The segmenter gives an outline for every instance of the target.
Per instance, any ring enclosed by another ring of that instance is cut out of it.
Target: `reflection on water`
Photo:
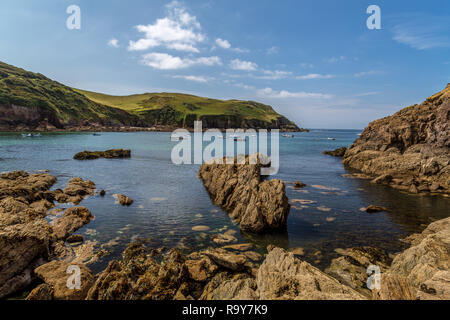
[[[106,197],[91,196],[81,204],[91,209],[96,219],[78,231],[88,240],[97,240],[96,249],[108,253],[92,266],[95,272],[101,270],[111,259],[119,257],[126,245],[134,239],[145,239],[151,247],[175,246],[187,252],[214,245],[210,236],[230,230],[240,231],[222,210],[213,204],[197,175],[198,165],[175,166],[171,163],[170,154],[175,142],[170,142],[170,133],[104,133],[100,136],[84,133],[65,133],[61,134],[44,134],[38,138],[23,138],[17,134],[0,134],[0,171],[23,170],[34,171],[47,169],[59,179],[56,187],[63,187],[71,177],[77,176],[95,181],[98,189],[106,189]],[[335,254],[333,249],[364,245],[374,245],[392,252],[400,251],[404,245],[400,239],[414,232],[420,232],[430,222],[449,216],[450,199],[441,197],[409,195],[384,186],[374,185],[368,181],[342,177],[346,172],[338,158],[323,155],[321,151],[350,145],[360,131],[349,130],[314,130],[309,133],[296,133],[294,138],[280,138],[280,171],[276,178],[289,182],[298,180],[308,184],[304,189],[296,190],[288,182],[286,190],[292,206],[286,231],[264,235],[236,234],[239,242],[253,242],[262,254],[269,243],[303,253],[304,259],[324,268]],[[100,159],[93,161],[78,161],[71,159],[75,153],[85,150],[103,150],[112,148],[131,148],[133,158],[116,160]],[[134,204],[128,208],[117,205],[112,197],[113,193],[123,193],[134,199]],[[371,204],[387,207],[389,212],[370,214],[359,210]],[[193,228],[197,226],[205,226],[208,228]],[[337,140],[328,140],[329,136]]]

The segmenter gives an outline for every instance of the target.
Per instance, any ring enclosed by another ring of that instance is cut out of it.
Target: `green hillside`
[[[41,74],[31,72],[0,62],[0,124],[27,124],[31,125],[43,121],[47,121],[56,127],[61,128],[68,124],[76,124],[86,122],[95,122],[103,124],[109,124],[132,123],[133,118],[127,113],[119,109],[102,105],[92,101],[73,89],[50,79]]]
[[[131,126],[148,127],[156,125],[179,127],[193,127],[194,120],[202,120],[204,128],[278,128],[286,130],[299,130],[296,125],[273,110],[271,106],[251,101],[229,100],[219,100],[178,93],[149,93],[126,96],[114,96],[71,88],[50,79],[41,74],[28,71],[0,62],[0,128],[13,130],[19,126],[34,127],[44,124],[49,124],[57,128],[67,128],[81,125],[120,126]]]

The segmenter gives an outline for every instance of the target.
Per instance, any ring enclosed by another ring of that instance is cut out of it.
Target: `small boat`
[[[27,133],[29,134],[22,134],[22,137],[39,137],[42,135],[39,133],[35,133],[37,134],[31,133]]]
[[[333,141],[337,139],[335,138],[328,138],[328,140],[332,140]]]
[[[294,135],[290,134],[282,134],[282,137],[290,138],[294,138]]]
[[[101,134],[95,133],[93,133],[93,136],[101,136]]]

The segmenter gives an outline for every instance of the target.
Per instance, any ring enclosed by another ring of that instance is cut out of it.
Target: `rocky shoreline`
[[[338,250],[340,257],[333,260],[328,268],[322,271],[300,258],[295,253],[269,245],[264,255],[255,251],[255,247],[249,243],[228,244],[232,234],[217,235],[209,248],[187,254],[175,249],[153,247],[144,241],[133,241],[123,252],[121,260],[112,260],[100,274],[94,275],[88,267],[89,263],[98,258],[101,252],[94,252],[92,242],[77,238],[78,245],[69,245],[67,240],[78,229],[92,220],[95,216],[86,207],[74,206],[64,210],[54,209],[54,202],[79,204],[85,198],[96,194],[95,182],[72,177],[65,189],[51,190],[57,179],[46,173],[30,174],[20,170],[0,175],[0,298],[5,298],[23,290],[34,282],[35,286],[27,296],[27,300],[89,300],[190,299],[209,300],[336,299],[352,300],[373,299],[450,299],[450,218],[433,222],[420,234],[411,235],[406,240],[411,247],[394,256],[372,247],[351,248]],[[366,282],[369,265],[379,266],[381,273],[381,287],[377,290],[368,290]],[[68,266],[79,266],[81,273],[81,288],[74,290],[67,288]]]
[[[92,125],[68,126],[61,128],[57,128],[51,125],[45,123],[37,126],[0,126],[0,132],[15,132],[19,133],[38,132],[42,133],[45,132],[51,133],[66,132],[91,132],[95,133],[108,132],[172,132],[178,129],[184,129],[194,133],[194,128],[190,127],[183,127],[167,125],[159,125],[148,127],[124,126],[114,126]],[[309,132],[309,129],[301,128],[279,128],[280,132]],[[228,129],[219,129],[220,131],[224,132]],[[201,129],[205,132],[208,128]],[[251,128],[257,130],[260,128]],[[266,129],[269,131],[272,129]]]
[[[444,90],[430,97],[424,103],[405,108],[391,116],[371,122],[361,135],[345,153],[343,161],[346,168],[355,169],[362,173],[368,178],[372,178],[374,183],[383,184],[412,193],[430,193],[449,195],[450,191],[450,83]]]

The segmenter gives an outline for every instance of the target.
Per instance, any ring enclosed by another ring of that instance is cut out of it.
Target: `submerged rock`
[[[303,188],[307,186],[306,184],[299,181],[295,181],[294,184],[294,188],[298,189]]]
[[[85,151],[75,154],[73,158],[76,160],[92,160],[100,158],[105,158],[109,159],[116,158],[130,158],[131,156],[131,150],[127,149],[111,149],[113,150],[99,151]]]
[[[344,165],[350,168],[358,170],[373,177],[378,177],[375,182],[387,184],[393,187],[413,193],[426,192],[450,193],[450,83],[444,90],[430,97],[420,105],[414,105],[403,109],[391,116],[371,122],[360,136],[346,152],[343,161]],[[389,176],[393,179],[385,179]]]
[[[340,147],[340,148],[330,151],[324,151],[322,152],[323,154],[338,157],[343,157],[348,148],[344,147]]]
[[[236,164],[236,157],[233,164],[225,164],[226,158],[223,164],[218,164],[213,161],[203,164],[199,171],[199,177],[203,182],[205,187],[216,204],[224,208],[229,214],[231,218],[238,222],[241,230],[259,233],[269,230],[280,229],[285,228],[290,207],[285,192],[285,184],[280,180],[262,180],[260,173],[261,163],[255,164],[249,164],[249,158],[247,155],[246,160],[246,164]]]
[[[386,212],[388,211],[387,208],[380,206],[372,205],[367,206],[369,207],[363,208],[361,210],[366,212],[369,213]]]

